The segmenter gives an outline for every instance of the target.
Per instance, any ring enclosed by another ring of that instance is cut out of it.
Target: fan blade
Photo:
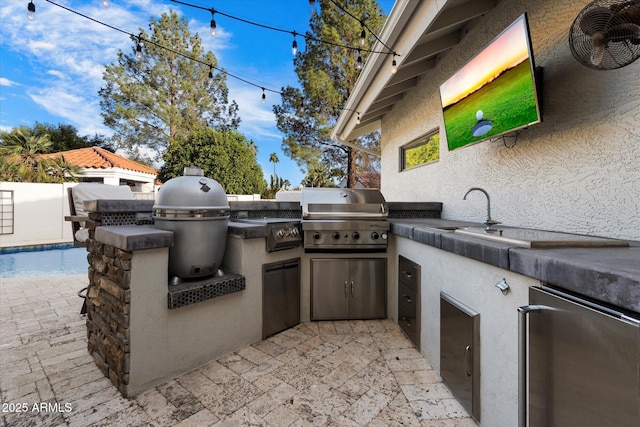
[[[612,27],[605,32],[605,39],[609,42],[618,42],[629,41],[634,44],[640,44],[640,26],[633,23],[624,23]]]
[[[596,7],[586,12],[580,20],[579,25],[581,30],[587,35],[592,36],[597,32],[605,30],[613,14],[608,8],[602,7]]]

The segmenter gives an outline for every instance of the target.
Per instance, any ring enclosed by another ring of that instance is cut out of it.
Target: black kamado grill
[[[196,279],[214,275],[218,272],[224,255],[229,218],[229,207],[225,191],[217,181],[203,176],[202,168],[188,167],[184,169],[184,176],[171,179],[162,186],[158,194],[153,210],[155,228],[174,232],[174,242],[169,252],[169,275],[172,284],[177,284],[183,279]]]

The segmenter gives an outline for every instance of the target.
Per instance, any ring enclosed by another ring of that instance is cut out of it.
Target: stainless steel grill
[[[306,251],[322,251],[326,252],[345,251],[387,251],[387,233],[390,227],[387,220],[388,212],[386,201],[379,190],[371,189],[316,188],[305,188],[302,193],[302,228],[304,236],[304,247]]]

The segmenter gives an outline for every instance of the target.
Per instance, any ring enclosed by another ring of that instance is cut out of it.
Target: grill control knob
[[[360,236],[359,232],[355,231],[357,232],[353,232],[352,237],[354,240],[358,240],[360,237]]]
[[[293,237],[296,237],[298,234],[298,230],[297,228],[293,228],[290,233]]]
[[[283,238],[285,233],[284,234],[284,230],[280,229],[277,233],[277,237],[282,238]]]
[[[376,232],[372,232],[371,237],[373,240],[377,240],[379,238],[379,234]]]
[[[313,235],[314,240],[319,240],[321,236],[320,237],[320,233],[316,232]]]
[[[338,232],[334,232],[333,235],[333,239],[335,240],[339,240],[340,238],[340,233]]]

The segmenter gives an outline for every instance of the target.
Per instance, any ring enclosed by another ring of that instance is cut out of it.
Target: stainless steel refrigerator
[[[532,287],[529,293],[530,305],[519,308],[520,340],[520,415],[519,426],[542,426],[621,426],[640,427],[640,317],[633,313],[613,309],[554,289]]]

